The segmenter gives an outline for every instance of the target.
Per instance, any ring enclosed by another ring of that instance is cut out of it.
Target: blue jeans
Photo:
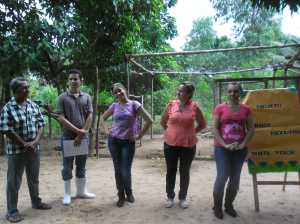
[[[86,174],[86,165],[87,155],[79,155],[77,156],[63,157],[63,161],[62,178],[65,181],[72,179],[73,176],[72,173],[74,161],[75,159],[76,170],[75,174],[77,178],[85,178]],[[62,153],[63,151],[63,147],[62,141],[61,140]]]
[[[108,147],[113,161],[115,172],[115,179],[119,197],[124,197],[126,192],[126,195],[131,195],[132,193],[132,189],[131,170],[133,159],[135,152],[135,142],[133,141],[120,139],[112,137],[108,137]]]
[[[219,195],[223,195],[224,190],[226,182],[228,181],[227,188],[227,190],[233,192],[237,192],[239,188],[240,178],[240,176],[243,164],[247,155],[247,149],[240,150],[234,151],[230,151],[222,147],[215,147],[214,151],[215,155],[216,164],[217,170],[217,175],[214,186],[214,193]]]

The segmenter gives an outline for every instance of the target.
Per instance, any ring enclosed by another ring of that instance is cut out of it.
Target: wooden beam
[[[151,71],[147,69],[143,66],[132,59],[130,61],[143,70],[144,70],[144,73],[149,73],[153,75],[165,74],[170,75],[199,75],[212,76],[225,74],[236,73],[243,73],[255,71],[260,71],[274,69],[272,70],[277,69],[284,68],[284,65],[282,64],[269,64],[258,67],[248,68],[238,69],[234,70],[220,71],[195,71],[191,72],[179,71]],[[143,75],[143,73],[141,72],[135,72],[136,74]]]
[[[189,55],[195,55],[212,53],[227,52],[247,51],[254,50],[262,50],[278,48],[279,48],[300,47],[300,44],[291,44],[287,45],[283,45],[263,46],[256,46],[242,47],[236,48],[216,49],[203,50],[193,51],[188,51],[174,52],[170,52],[150,53],[130,54],[126,54],[126,57],[131,59],[134,58],[154,57],[169,56]]]
[[[289,76],[287,77],[259,77],[239,78],[227,78],[217,79],[213,79],[217,82],[227,82],[244,81],[259,81],[264,82],[266,80],[299,80],[300,78],[300,76]]]
[[[282,184],[287,185],[300,185],[300,182],[298,181],[285,181],[287,182],[281,181],[257,181],[257,184],[260,185],[284,185]]]

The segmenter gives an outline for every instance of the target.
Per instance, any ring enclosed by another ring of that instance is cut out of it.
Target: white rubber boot
[[[86,178],[76,178],[76,182],[77,192],[76,197],[81,198],[89,199],[97,197],[96,196],[96,195],[92,193],[90,193],[87,191],[86,184]]]
[[[66,180],[68,181],[64,181],[64,193],[63,204],[66,205],[70,205],[71,201],[71,180]]]

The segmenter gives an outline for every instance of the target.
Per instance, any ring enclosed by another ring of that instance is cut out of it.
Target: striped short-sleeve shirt
[[[41,127],[45,126],[45,122],[42,114],[38,105],[30,100],[26,100],[26,102],[22,106],[17,103],[13,96],[11,99],[3,108],[0,115],[0,132],[3,133],[10,132],[14,132],[20,136],[24,141],[28,142],[33,140],[36,138],[38,131]],[[15,154],[23,152],[23,147],[17,144],[8,138],[6,146],[6,154]]]

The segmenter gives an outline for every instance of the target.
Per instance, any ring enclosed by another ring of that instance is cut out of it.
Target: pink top
[[[194,125],[196,119],[197,109],[198,107],[196,103],[192,101],[190,101],[187,103],[182,111],[180,111],[180,100],[173,100],[168,103],[167,108],[167,127],[164,133],[164,141],[169,145],[174,146],[187,147],[191,147],[196,144],[198,140],[196,136],[196,131]]]
[[[249,107],[243,104],[240,104],[240,106],[239,111],[235,112],[231,112],[228,104],[227,103],[223,103],[218,105],[217,105],[214,110],[214,115],[219,117],[220,126],[219,127],[219,131],[221,136],[226,144],[230,144],[234,142],[238,142],[241,143],[244,139],[246,135],[246,122],[248,117],[251,113],[251,111]],[[215,146],[222,146],[222,145],[215,140]]]

